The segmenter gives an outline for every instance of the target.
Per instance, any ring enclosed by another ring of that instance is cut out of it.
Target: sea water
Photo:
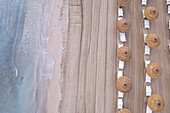
[[[46,113],[47,102],[48,100],[48,89],[50,80],[52,73],[53,64],[54,64],[52,59],[49,55],[46,50],[48,39],[48,26],[51,12],[53,4],[53,0],[0,0],[0,113]]]

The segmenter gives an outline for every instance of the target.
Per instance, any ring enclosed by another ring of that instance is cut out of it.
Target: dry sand
[[[77,0],[55,0],[52,15],[50,22],[50,36],[48,50],[55,62],[53,74],[50,85],[50,94],[48,104],[48,113],[116,113],[117,103],[116,75],[117,71],[117,63],[118,61],[116,57],[117,43],[119,40],[118,32],[116,28],[117,16],[117,0],[83,0],[85,1]],[[142,11],[141,0],[131,0],[131,4],[124,9],[124,17],[130,21],[132,25],[132,29],[127,35],[127,42],[124,44],[131,49],[133,55],[131,60],[125,64],[124,75],[128,76],[133,82],[132,90],[124,95],[124,107],[129,109],[133,113],[145,113],[146,99],[144,91],[145,91],[145,86],[144,82],[145,78],[144,57],[144,52],[143,33],[157,33],[161,40],[161,45],[157,48],[151,50],[151,56],[147,58],[154,62],[158,62],[163,67],[163,74],[161,78],[152,81],[152,87],[153,93],[159,93],[165,100],[165,108],[161,113],[170,113],[170,98],[168,97],[170,94],[170,72],[169,68],[170,64],[170,55],[167,47],[169,42],[168,21],[170,17],[166,16],[166,5],[165,1],[148,0],[148,6],[154,6],[159,10],[160,14],[159,18],[155,21],[151,22],[151,30],[144,30],[142,15]]]

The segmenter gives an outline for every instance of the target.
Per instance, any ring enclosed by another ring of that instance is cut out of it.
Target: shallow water
[[[48,89],[50,78],[52,74],[53,61],[46,51],[46,49],[48,38],[48,24],[50,16],[51,9],[53,4],[52,5],[52,0],[48,1],[49,0],[35,0],[37,1],[29,0],[0,0],[0,52],[1,50],[0,57],[0,66],[1,64],[0,71],[0,109],[1,113],[46,113],[46,109],[48,97]]]

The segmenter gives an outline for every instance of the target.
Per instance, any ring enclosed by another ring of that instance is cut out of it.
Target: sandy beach
[[[108,1],[102,0],[95,1],[87,0],[83,1],[79,0],[55,0],[50,22],[49,32],[50,36],[48,43],[48,51],[54,60],[55,64],[53,74],[50,83],[50,87],[47,113],[117,113],[117,100],[118,96],[117,91],[116,84],[118,68],[118,60],[116,56],[117,47],[117,43],[120,43],[119,34],[116,28],[117,16],[117,10],[118,8],[117,1],[109,0]],[[169,86],[170,74],[169,68],[170,64],[170,55],[168,49],[169,37],[168,24],[169,16],[166,15],[166,1],[160,1],[148,0],[148,6],[155,6],[160,12],[159,18],[155,21],[151,21],[151,28],[148,30],[144,30],[142,12],[143,6],[141,6],[141,1],[131,0],[130,5],[124,9],[124,18],[128,19],[132,26],[131,31],[126,34],[127,38],[125,45],[129,47],[132,51],[132,58],[129,62],[125,63],[125,68],[123,74],[130,78],[132,81],[132,90],[124,95],[124,107],[128,109],[133,113],[146,113],[146,108],[147,98],[145,95],[145,85],[145,73],[146,73],[144,60],[149,60],[160,63],[163,69],[163,74],[161,78],[156,80],[152,80],[152,92],[159,94],[165,99],[165,107],[160,113],[168,113],[170,110],[169,106],[170,104],[170,100],[168,96],[170,92]],[[144,41],[143,37],[144,33],[151,33],[153,32],[158,34],[161,38],[161,45],[156,49],[151,49],[151,56],[144,56]]]
[[[131,0],[129,6],[123,8],[124,13],[122,17],[130,21],[131,26],[131,30],[125,34],[126,38],[126,42],[121,42],[120,37],[120,33],[116,27],[118,19],[118,7],[117,0],[35,0],[1,0],[0,3],[0,52],[0,76],[0,112],[5,113],[118,113],[118,90],[116,87],[118,72],[122,71],[122,75],[127,76],[132,82],[132,87],[130,91],[125,93],[123,97],[123,108],[127,108],[133,113],[146,113],[147,100],[146,91],[146,86],[151,86],[152,94],[158,94],[162,96],[165,102],[165,107],[160,113],[170,113],[170,87],[170,69],[170,52],[167,45],[170,44],[168,25],[170,17],[167,13],[166,1],[154,0],[148,0],[147,6],[141,6],[141,0]],[[160,78],[156,79],[152,79],[150,84],[145,82],[146,75],[145,60],[158,63],[162,68],[162,74]],[[119,68],[117,55],[118,43],[127,46],[132,52],[132,56],[130,60],[124,63],[124,69]],[[150,29],[145,29],[142,11],[149,6],[155,6],[159,12],[159,16],[155,21],[150,21]],[[144,34],[149,34],[154,33],[160,37],[161,43],[157,48],[150,48],[150,55],[145,55]]]

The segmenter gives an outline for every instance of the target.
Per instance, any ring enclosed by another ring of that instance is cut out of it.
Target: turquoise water
[[[52,74],[53,61],[46,51],[46,46],[48,38],[48,23],[50,16],[50,12],[53,5],[51,1],[45,0],[0,0],[0,113],[46,113],[46,109],[48,97],[48,89],[50,78]]]

